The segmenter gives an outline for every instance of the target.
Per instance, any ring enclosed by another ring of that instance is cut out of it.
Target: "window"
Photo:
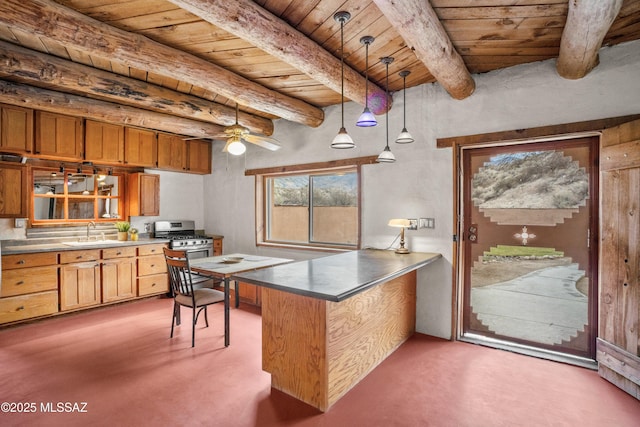
[[[358,247],[359,225],[359,175],[357,166],[330,170],[316,170],[311,172],[262,175],[264,200],[264,242],[276,244],[344,248],[352,249]]]
[[[121,217],[123,208],[123,201],[120,194],[121,182],[121,175],[96,174],[76,172],[33,169],[33,206],[31,219],[33,223],[52,223],[73,222],[73,220],[93,220],[112,221]]]

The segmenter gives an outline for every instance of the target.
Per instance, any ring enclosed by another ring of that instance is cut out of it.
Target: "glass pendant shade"
[[[356,126],[361,127],[369,127],[376,126],[377,124],[375,117],[368,107],[365,107],[364,111],[363,112],[358,119],[357,123],[356,121]]]
[[[368,46],[376,39],[372,36],[365,36],[360,39],[361,43],[365,45],[365,80],[365,107],[363,112],[358,119],[355,126],[362,127],[371,127],[377,125],[377,121],[375,117],[368,107]]]
[[[396,161],[394,154],[391,152],[389,146],[387,145],[377,158],[377,162],[386,163],[391,163]]]
[[[349,135],[343,126],[332,142],[331,147],[335,149],[347,149],[355,147],[355,143]]]
[[[407,130],[406,128],[403,128],[401,132],[397,138],[395,142],[401,144],[410,143],[414,142],[414,138],[412,136]]]
[[[347,149],[354,148],[355,144],[347,132],[344,125],[344,35],[343,33],[344,23],[348,21],[351,16],[349,12],[343,11],[339,11],[334,14],[334,20],[340,23],[341,45],[341,124],[341,128],[331,144],[331,148],[338,149]]]
[[[235,137],[229,144],[227,147],[227,150],[230,154],[235,155],[242,155],[246,150],[246,146],[241,142],[240,138]]]
[[[403,128],[401,132],[397,138],[395,142],[401,144],[411,143],[415,141],[411,134],[407,131],[406,124],[406,78],[411,72],[408,70],[402,70],[399,74],[403,79]]]

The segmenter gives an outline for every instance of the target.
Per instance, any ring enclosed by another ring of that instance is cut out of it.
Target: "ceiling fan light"
[[[242,143],[240,139],[233,139],[235,140],[231,141],[227,147],[227,151],[231,154],[236,156],[244,154],[246,150],[246,146]]]
[[[407,130],[406,128],[403,128],[401,132],[395,141],[396,143],[401,144],[411,143],[414,142],[414,138],[412,136]]]
[[[391,152],[389,146],[386,146],[382,153],[381,152],[376,161],[380,163],[391,163],[396,161],[394,154]]]
[[[356,123],[356,126],[361,127],[369,127],[376,126],[377,124],[375,117],[368,107],[365,107],[364,111],[363,112],[358,119]]]
[[[331,148],[338,149],[349,149],[355,147],[355,143],[349,135],[344,127],[341,127],[339,132],[333,140],[331,144]]]

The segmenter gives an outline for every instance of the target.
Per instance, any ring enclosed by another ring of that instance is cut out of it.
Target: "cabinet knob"
[[[84,257],[82,255],[78,255],[77,257],[76,255],[76,259],[81,259]]]
[[[119,251],[115,254],[117,255],[121,255],[122,253],[123,252]]]
[[[18,261],[17,264],[21,264],[19,265],[25,264],[25,260],[22,259]]]
[[[25,307],[23,306],[18,306],[16,309],[16,311],[20,311],[25,309]]]
[[[24,281],[20,280],[22,281],[18,281],[16,284],[16,285],[20,285],[24,284]]]

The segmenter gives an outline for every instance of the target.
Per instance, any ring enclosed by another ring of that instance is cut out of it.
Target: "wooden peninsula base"
[[[416,270],[370,288],[340,302],[329,301],[269,288],[262,289],[262,365],[264,370],[271,373],[271,386],[324,411],[329,408],[414,333],[416,313]]]

